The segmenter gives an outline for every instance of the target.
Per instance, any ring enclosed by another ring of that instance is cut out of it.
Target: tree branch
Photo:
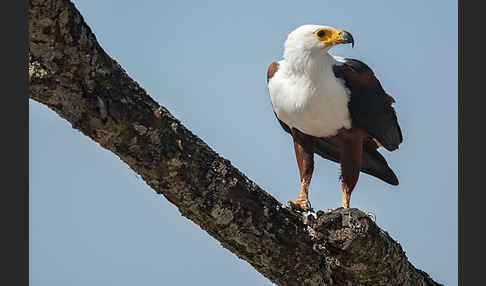
[[[158,193],[163,195],[178,208],[182,215],[193,221],[229,250],[252,265],[256,270],[278,285],[438,285],[426,273],[415,268],[408,260],[400,245],[358,209],[339,209],[327,214],[321,211],[314,215],[303,216],[288,209],[254,183],[187,129],[163,107],[153,100],[99,45],[94,35],[72,3],[65,0],[29,0],[29,40],[30,44],[29,65],[30,98],[44,104],[71,123],[73,127],[114,153],[137,173]]]

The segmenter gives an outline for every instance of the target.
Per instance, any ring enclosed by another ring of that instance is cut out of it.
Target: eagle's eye
[[[316,35],[320,38],[324,38],[326,34],[326,31],[324,30],[321,30],[317,31]]]

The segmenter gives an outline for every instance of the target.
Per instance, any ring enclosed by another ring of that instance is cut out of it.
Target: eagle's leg
[[[314,168],[314,161],[315,139],[313,136],[307,135],[292,127],[291,132],[293,138],[296,157],[300,173],[301,189],[298,197],[296,201],[288,201],[291,207],[297,210],[304,211],[309,211],[309,198],[308,200],[309,187],[311,180]]]
[[[342,189],[342,208],[349,208],[351,194],[358,180],[362,163],[363,141],[365,134],[361,129],[355,127],[341,131],[339,135],[340,145],[340,161],[341,167]]]

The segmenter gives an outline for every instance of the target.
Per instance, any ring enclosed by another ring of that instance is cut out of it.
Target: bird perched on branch
[[[361,171],[376,177],[392,185],[398,185],[398,179],[377,149],[382,146],[389,151],[396,150],[403,140],[401,130],[393,107],[394,99],[386,93],[370,68],[364,63],[358,60],[333,56],[328,53],[333,46],[341,44],[355,44],[351,33],[333,27],[316,25],[303,25],[291,32],[285,42],[283,59],[270,65],[268,69],[267,80],[273,110],[279,122],[285,131],[291,134],[300,173],[301,189],[296,201],[288,201],[295,210],[305,211],[309,210],[308,192],[314,168],[314,152],[324,158],[340,163],[341,167],[342,193],[342,208],[349,208],[350,198]]]

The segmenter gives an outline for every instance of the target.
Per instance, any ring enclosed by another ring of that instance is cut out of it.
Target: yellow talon
[[[293,209],[301,211],[306,212],[309,210],[308,203],[308,201],[305,201],[297,200],[294,202],[293,202],[289,200],[288,203]]]
[[[288,202],[291,207],[297,210],[303,211],[305,212],[309,211],[309,203],[308,196],[310,181],[310,179],[308,179],[304,178],[301,183],[301,190],[297,199],[295,202],[293,202],[289,200]]]

